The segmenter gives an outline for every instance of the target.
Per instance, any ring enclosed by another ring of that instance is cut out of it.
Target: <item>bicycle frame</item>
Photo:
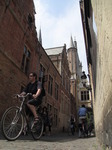
[[[32,113],[31,117],[29,113],[27,116],[25,108],[25,103],[26,97],[29,95],[33,95],[30,93],[26,94],[28,95],[22,96],[22,100],[20,105],[19,108],[20,112],[23,116],[23,131],[25,135],[27,132],[26,128],[27,126],[30,130],[31,132],[32,128],[31,130],[32,126],[32,122],[33,118],[32,119],[33,115]],[[38,108],[37,106],[37,110],[38,112]],[[41,116],[40,113],[39,115]],[[20,96],[19,98],[21,98]],[[35,138],[34,137],[34,139],[35,139]]]
[[[85,137],[86,134],[88,137],[87,125],[87,119],[84,117],[80,118],[82,117],[78,118],[80,119],[79,128],[79,137],[83,135]]]
[[[23,129],[27,126],[29,127],[29,116],[27,116],[25,108],[25,101],[27,96],[32,94],[28,93],[26,96],[22,96],[22,100],[20,105],[19,108],[20,112],[23,116],[24,121],[23,124],[24,122]],[[32,116],[33,116],[33,115],[32,114]],[[30,128],[31,128],[31,127],[30,126]]]

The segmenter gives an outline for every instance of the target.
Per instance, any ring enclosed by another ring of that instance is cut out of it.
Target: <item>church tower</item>
[[[69,67],[71,74],[71,92],[75,97],[76,93],[75,91],[77,90],[75,90],[76,88],[76,79],[77,65],[77,44],[76,39],[73,43],[73,39],[71,35],[70,42],[70,46],[67,51],[69,66]]]
[[[39,31],[39,35],[38,39],[40,44],[42,45],[42,38],[41,31],[41,27]]]

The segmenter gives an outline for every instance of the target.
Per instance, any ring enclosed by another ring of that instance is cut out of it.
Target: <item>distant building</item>
[[[57,69],[62,78],[61,87],[61,98],[60,103],[61,101],[60,114],[60,126],[64,127],[65,128],[69,127],[68,126],[68,124],[67,124],[71,114],[71,107],[72,103],[71,105],[70,92],[70,76],[71,76],[68,63],[66,48],[66,45],[63,45],[65,46],[51,48],[47,49],[45,49],[46,52],[50,58]]]
[[[80,62],[78,52],[76,39],[74,42],[71,35],[70,43],[70,46],[67,51],[68,55],[69,66],[71,74],[71,92],[74,96],[75,97],[76,109],[76,118],[79,116],[77,116],[78,114],[77,113],[79,109],[79,107],[83,104],[85,104],[86,107],[90,107],[91,109],[91,96],[90,91],[83,86],[81,78],[82,74],[82,63]]]
[[[79,107],[83,104],[87,105],[85,106],[87,107],[91,107],[91,100],[90,91],[86,89],[83,85],[81,80],[82,70],[82,63],[80,62],[77,50],[77,43],[75,39],[74,43],[72,38],[71,36],[70,42],[70,46],[67,50],[66,47],[66,45],[63,46],[50,48],[46,49],[46,52],[49,56],[55,66],[59,72],[62,77],[62,84],[64,88],[65,88],[67,92],[64,92],[67,93],[71,93],[68,98],[70,99],[68,100],[69,104],[68,106],[70,109],[70,114],[75,116],[75,117],[78,122],[78,112],[77,114]],[[62,101],[65,101],[64,103],[68,103],[66,101],[66,95],[67,94],[63,95],[64,91],[62,87],[62,92],[61,97],[62,97]],[[62,118],[64,118],[63,115]]]

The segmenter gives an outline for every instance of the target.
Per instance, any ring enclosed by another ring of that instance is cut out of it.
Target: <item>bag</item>
[[[46,94],[43,83],[42,82],[42,86],[41,95],[40,93],[39,97],[43,97],[47,95]],[[38,82],[37,80],[37,84],[38,86]]]

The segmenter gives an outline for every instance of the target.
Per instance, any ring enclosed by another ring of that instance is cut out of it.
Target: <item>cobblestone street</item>
[[[32,137],[30,136],[23,136],[18,139],[19,140],[8,142],[10,141],[5,140],[1,135],[0,140],[0,150],[102,150],[97,141],[96,137],[82,138],[78,138],[78,135],[72,136],[66,134],[68,133],[62,133],[60,134],[54,134],[50,136],[47,135],[42,137],[39,141],[34,141]]]

